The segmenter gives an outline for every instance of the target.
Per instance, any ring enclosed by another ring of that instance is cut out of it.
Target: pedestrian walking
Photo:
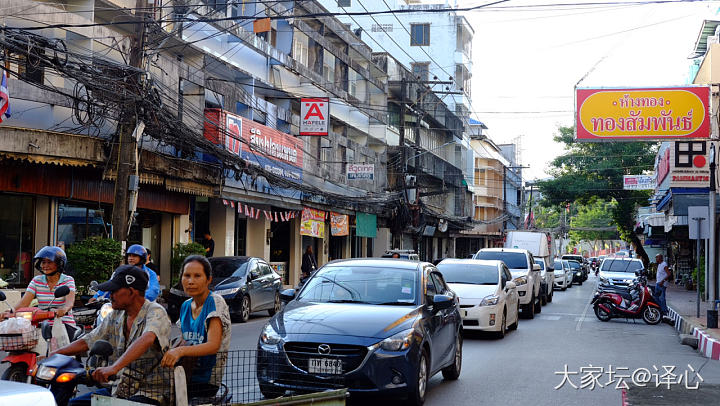
[[[656,255],[657,270],[656,277],[655,294],[664,316],[668,311],[666,303],[666,290],[668,281],[672,280],[672,273],[668,266],[667,262],[664,261],[662,253]]]

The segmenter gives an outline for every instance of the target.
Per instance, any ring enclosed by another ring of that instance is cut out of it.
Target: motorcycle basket
[[[37,345],[38,339],[38,329],[32,329],[34,330],[25,331],[21,333],[5,334],[0,334],[0,350],[7,351],[23,351],[32,349]]]

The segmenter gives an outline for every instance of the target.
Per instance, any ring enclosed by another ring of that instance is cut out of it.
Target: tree
[[[617,230],[603,230],[601,229],[613,226],[613,220],[610,214],[616,205],[616,201],[605,201],[597,199],[589,201],[587,205],[578,205],[576,214],[570,219],[570,228],[581,228],[581,230],[571,229],[569,233],[571,240],[576,241],[586,240],[591,242],[595,251],[598,247],[597,243],[617,238]]]
[[[201,244],[194,242],[190,242],[186,244],[182,243],[176,243],[172,250],[171,267],[171,287],[180,279],[180,268],[185,258],[191,255],[198,255],[205,256],[205,249]]]
[[[621,238],[632,243],[636,252],[647,266],[649,259],[638,238],[633,232],[636,207],[647,204],[651,191],[639,191],[623,190],[623,175],[639,174],[652,171],[658,144],[634,142],[577,143],[574,139],[574,128],[559,126],[555,140],[566,145],[566,153],[553,159],[551,174],[554,178],[537,183],[548,205],[565,205],[572,202],[585,204],[596,199],[615,202],[609,213],[613,223],[617,227]]]
[[[76,242],[68,246],[66,251],[69,267],[70,267],[78,289],[83,289],[87,287],[92,280],[103,282],[109,279],[115,268],[120,265],[123,259],[121,247],[121,243],[110,238],[90,237],[83,241]]]

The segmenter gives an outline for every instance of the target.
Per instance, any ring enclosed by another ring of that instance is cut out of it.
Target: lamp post
[[[706,267],[706,273],[705,277],[707,297],[713,301],[718,299],[717,274],[716,257],[717,253],[716,248],[716,234],[715,230],[716,226],[716,173],[716,152],[714,143],[710,143],[709,160],[710,177],[709,198],[709,220],[708,263]]]

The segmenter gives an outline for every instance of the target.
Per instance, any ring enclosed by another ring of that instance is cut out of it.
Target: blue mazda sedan
[[[268,398],[290,393],[303,393],[343,387],[347,388],[353,397],[368,395],[403,398],[416,405],[423,404],[429,378],[441,371],[445,379],[456,380],[460,375],[462,359],[462,326],[457,297],[448,287],[437,269],[431,263],[394,259],[367,259],[335,260],[318,269],[297,294],[292,289],[282,292],[283,300],[290,300],[282,311],[275,315],[263,329],[258,342],[257,377],[261,392]]]

